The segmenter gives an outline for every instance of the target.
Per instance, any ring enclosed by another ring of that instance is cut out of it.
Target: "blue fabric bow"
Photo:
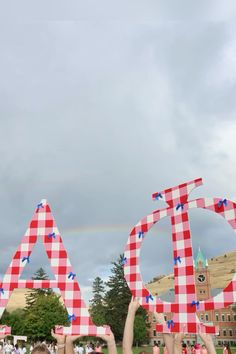
[[[199,301],[192,301],[191,306],[191,307],[196,306],[197,309],[199,309]]]
[[[68,276],[68,279],[72,278],[73,281],[76,275],[75,273],[71,272],[70,272]]]
[[[0,288],[0,291],[3,295],[4,293],[4,289],[2,288]]]
[[[178,203],[176,207],[176,209],[177,211],[180,207],[183,211],[184,207],[184,204],[182,203]]]
[[[28,264],[30,262],[29,257],[28,255],[28,257],[24,257],[22,258],[22,262],[27,261]]]
[[[169,320],[167,321],[168,329],[170,329],[171,325],[173,329],[174,325],[174,321],[172,320]]]
[[[48,239],[54,238],[55,240],[56,236],[54,231],[53,233],[49,233],[48,235]]]
[[[127,264],[127,258],[123,256],[121,262],[123,266]]]
[[[42,202],[38,204],[37,207],[37,212],[40,208],[44,208],[44,207]]]
[[[146,296],[146,303],[149,303],[149,299],[153,300],[153,296],[150,294]]]
[[[155,197],[156,200],[159,200],[160,197],[162,200],[163,197],[161,193],[157,193],[157,195]]]
[[[224,200],[220,200],[217,205],[219,209],[223,204],[226,206],[227,206],[227,199],[222,199]]]
[[[72,315],[68,315],[68,320],[72,322],[72,321],[76,320],[76,317],[73,313]]]
[[[139,234],[139,238],[142,238],[140,237],[144,238],[144,232],[140,231]]]
[[[174,265],[177,265],[177,262],[181,263],[181,259],[180,256],[178,256],[174,258]]]

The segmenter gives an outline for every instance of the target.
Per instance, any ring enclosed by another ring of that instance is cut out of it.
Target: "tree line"
[[[26,307],[23,309],[18,309],[10,313],[5,310],[1,319],[0,323],[11,326],[13,335],[24,335],[28,337],[30,341],[47,340],[52,340],[50,333],[51,329],[56,325],[60,325],[69,326],[68,315],[64,305],[60,300],[60,296],[51,289],[32,289],[26,297]],[[96,277],[93,282],[92,289],[93,298],[90,300],[89,311],[93,321],[97,326],[106,325],[110,326],[118,342],[122,340],[125,321],[129,304],[131,297],[131,292],[125,280],[122,262],[122,255],[116,262],[112,262],[111,267],[111,275],[106,283],[100,277]],[[141,307],[137,312],[134,324],[134,344],[138,345],[143,343],[148,342],[148,331],[149,325],[146,311]],[[34,275],[32,279],[48,280],[48,276],[42,267]]]
[[[32,289],[26,296],[26,307],[23,309],[18,309],[10,313],[6,309],[4,312],[0,321],[0,323],[10,326],[12,328],[11,335],[22,335],[27,336],[29,340],[33,342],[45,340],[52,340],[50,332],[53,327],[58,324],[65,325],[69,325],[67,312],[60,300],[60,296],[51,289]],[[34,280],[46,280],[50,279],[42,267],[36,272],[32,278]]]
[[[100,277],[96,277],[93,283],[92,292],[93,290],[93,297],[90,303],[90,312],[94,323],[97,325],[109,324],[117,341],[121,341],[123,336],[123,332],[129,304],[131,299],[131,292],[125,280],[122,262],[123,257],[121,255],[116,262],[112,262],[111,274],[107,282],[104,283]],[[148,332],[149,326],[147,313],[141,306],[136,314],[134,325],[134,344],[137,345],[148,342]]]

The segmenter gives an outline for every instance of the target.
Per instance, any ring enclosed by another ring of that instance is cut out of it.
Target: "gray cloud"
[[[127,14],[120,20],[122,3],[116,15],[116,21],[108,20],[111,9],[109,4],[102,22],[99,12],[90,11],[91,18],[86,21],[51,22],[43,20],[9,24],[2,24],[0,32],[0,125],[0,150],[1,154],[0,175],[1,216],[0,221],[2,246],[1,250],[0,273],[4,272],[15,249],[25,231],[35,206],[42,197],[48,199],[81,286],[87,289],[96,275],[106,278],[109,273],[110,262],[116,259],[123,250],[131,229],[141,218],[160,206],[152,202],[151,193],[200,176],[204,177],[205,185],[192,193],[193,198],[200,196],[236,196],[234,182],[236,173],[233,152],[235,148],[234,135],[230,133],[235,130],[235,74],[230,76],[235,50],[234,24],[213,21],[213,17],[233,17],[232,2],[223,11],[218,2],[214,7],[206,5],[202,23],[186,21],[190,10],[189,6],[183,8],[181,14],[175,5],[158,7],[163,16],[163,22],[153,22],[153,8],[158,9],[154,3],[143,14],[144,21],[127,21],[132,9],[127,5]],[[208,257],[236,248],[230,229],[208,215],[191,213],[194,251],[200,245]],[[143,246],[141,263],[143,276],[146,281],[157,274],[171,271],[172,261],[169,227],[165,223],[158,227],[146,238]],[[31,268],[25,275],[42,264],[42,252],[37,250]],[[199,15],[198,10],[191,5],[191,17],[197,19]],[[64,15],[62,8],[58,5],[53,16]],[[141,6],[136,7],[137,18],[142,18]],[[164,15],[176,18],[182,22],[168,21]],[[89,233],[86,228],[97,228],[97,232]],[[71,234],[68,230],[77,228],[79,232]],[[108,230],[107,225],[113,227],[113,231]],[[44,16],[39,10],[37,17]],[[157,245],[157,236],[162,241]],[[28,15],[33,10],[29,6]]]
[[[23,0],[21,7],[17,4],[13,7],[5,3],[0,14],[3,21],[57,21],[66,21],[70,20],[79,21],[123,21],[155,22],[160,21],[161,23],[171,21],[197,21],[201,23],[207,21],[213,22],[218,21],[227,21],[235,19],[235,5],[233,0],[227,0],[224,4],[219,0],[200,1],[196,4],[186,0],[182,0],[177,3],[170,0],[161,0],[157,2],[153,0],[149,0],[145,4],[141,1],[136,1],[132,0],[128,3],[122,0],[119,2],[110,2],[106,0],[102,0],[99,7],[96,2],[91,0],[84,3],[75,1],[71,1],[70,6],[66,6],[65,1],[53,1],[49,3],[45,1],[33,4],[27,0]]]

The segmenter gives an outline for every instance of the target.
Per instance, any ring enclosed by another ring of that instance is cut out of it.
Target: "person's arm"
[[[79,338],[83,337],[81,336],[83,335],[70,335],[72,336],[67,335],[66,337],[65,344],[65,354],[75,354],[74,349],[73,342]]]
[[[140,305],[138,299],[132,297],[131,301],[129,305],[124,329],[123,340],[122,347],[123,345],[123,354],[132,354],[133,336],[133,331],[135,315]]]
[[[65,335],[57,334],[55,333],[53,329],[52,328],[51,333],[52,336],[55,340],[56,338],[57,344],[57,353],[60,354],[65,354]]]
[[[184,333],[176,333],[174,336],[174,354],[181,354],[182,352],[182,342],[184,337]]]
[[[108,351],[109,354],[117,354],[117,350],[115,341],[114,334],[112,332],[108,335],[100,335],[100,338],[104,340],[105,342],[106,340]]]
[[[199,334],[207,349],[208,353],[209,354],[216,354],[216,350],[213,342],[212,336],[210,334],[200,333]]]
[[[168,353],[169,354],[173,354],[174,352],[174,338],[172,334],[167,333],[163,333],[163,339],[167,349]],[[154,314],[155,318],[158,323],[158,324],[162,324],[162,325],[166,323],[165,318],[164,320],[164,315],[161,313],[154,312]]]

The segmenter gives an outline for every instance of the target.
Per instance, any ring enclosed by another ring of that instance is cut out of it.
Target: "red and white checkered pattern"
[[[63,245],[61,237],[57,228],[49,206],[44,199],[38,206],[35,212],[27,230],[6,272],[0,285],[0,319],[14,288],[59,288],[71,321],[71,327],[60,327],[56,328],[56,333],[68,335],[92,335],[97,336],[110,333],[109,327],[98,327],[93,324],[85,303],[82,297],[79,285],[76,276],[73,272],[71,264],[68,258],[67,253]],[[25,266],[30,258],[32,250],[39,237],[42,241],[51,265],[52,270],[55,276],[55,280],[19,280]],[[5,334],[10,333],[10,328],[3,325],[0,329],[0,333]]]
[[[165,324],[156,326],[156,331],[167,333],[176,332],[197,333],[202,332],[214,334],[218,334],[218,327],[206,326],[200,322],[196,314],[197,311],[204,311],[215,309],[223,308],[228,306],[236,301],[236,278],[235,276],[228,286],[218,295],[206,301],[197,302],[195,284],[192,247],[190,231],[190,227],[188,219],[188,209],[197,208],[204,208],[216,212],[225,218],[235,231],[236,229],[236,204],[227,200],[224,204],[220,198],[214,198],[208,199],[202,198],[188,202],[188,196],[191,191],[202,184],[202,179],[196,179],[196,180],[153,194],[153,199],[163,199],[169,206],[165,209],[157,210],[144,218],[132,229],[125,249],[124,258],[124,272],[126,280],[132,292],[133,296],[140,298],[141,305],[146,309],[153,312],[166,313],[174,313],[172,320]],[[145,235],[156,222],[167,216],[171,217],[174,272],[175,303],[168,303],[152,295],[146,288],[141,277],[139,264],[140,250]]]

